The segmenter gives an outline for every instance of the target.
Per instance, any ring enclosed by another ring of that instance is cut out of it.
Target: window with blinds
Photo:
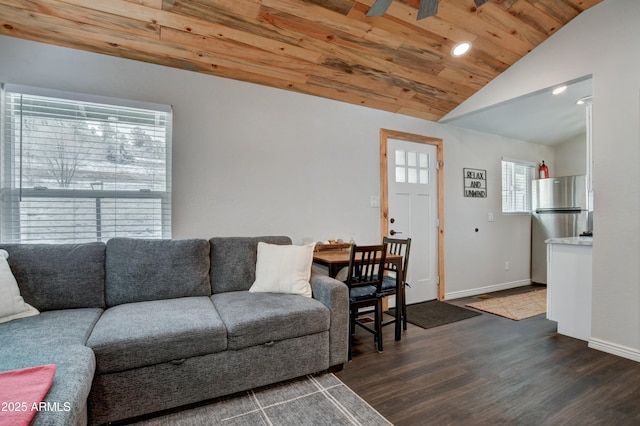
[[[531,213],[531,183],[535,175],[535,165],[532,163],[515,160],[502,159],[502,213]]]
[[[105,241],[112,237],[171,238],[171,107],[167,106],[57,92],[5,84],[2,94],[1,134],[2,140],[1,160],[2,168],[0,192],[0,241],[7,243],[48,243]]]

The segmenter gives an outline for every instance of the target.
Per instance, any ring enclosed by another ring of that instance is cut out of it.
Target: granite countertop
[[[545,240],[545,243],[550,244],[563,244],[574,245],[593,246],[593,237],[566,237],[564,238],[552,238]]]

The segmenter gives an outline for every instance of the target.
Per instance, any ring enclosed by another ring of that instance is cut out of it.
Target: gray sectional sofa
[[[179,240],[142,240],[115,238],[103,243],[48,245],[0,245],[9,252],[9,264],[25,301],[40,310],[41,314],[0,324],[0,372],[52,363],[58,366],[53,384],[45,400],[61,408],[39,412],[34,419],[34,425],[104,424],[182,406],[308,374],[340,368],[347,359],[348,297],[346,286],[324,275],[311,276],[312,298],[292,294],[248,292],[255,278],[257,243],[261,241],[273,244],[292,244],[288,237],[181,239]]]

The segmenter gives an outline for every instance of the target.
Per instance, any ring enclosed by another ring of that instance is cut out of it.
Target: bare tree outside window
[[[28,179],[30,186],[71,188],[78,171],[87,157],[94,151],[98,137],[85,122],[68,120],[34,117],[26,117],[23,136],[25,153],[29,160],[29,165],[24,176]]]

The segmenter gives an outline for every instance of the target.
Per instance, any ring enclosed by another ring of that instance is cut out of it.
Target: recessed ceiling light
[[[471,47],[471,43],[469,42],[462,42],[458,44],[452,49],[452,56],[458,57],[463,55],[469,51]]]
[[[578,105],[582,105],[586,103],[590,103],[592,100],[592,96],[590,95],[586,96],[585,96],[577,100],[576,104]]]
[[[567,87],[565,84],[564,86],[560,86],[556,88],[551,92],[555,95],[556,95],[560,94],[566,91]]]

